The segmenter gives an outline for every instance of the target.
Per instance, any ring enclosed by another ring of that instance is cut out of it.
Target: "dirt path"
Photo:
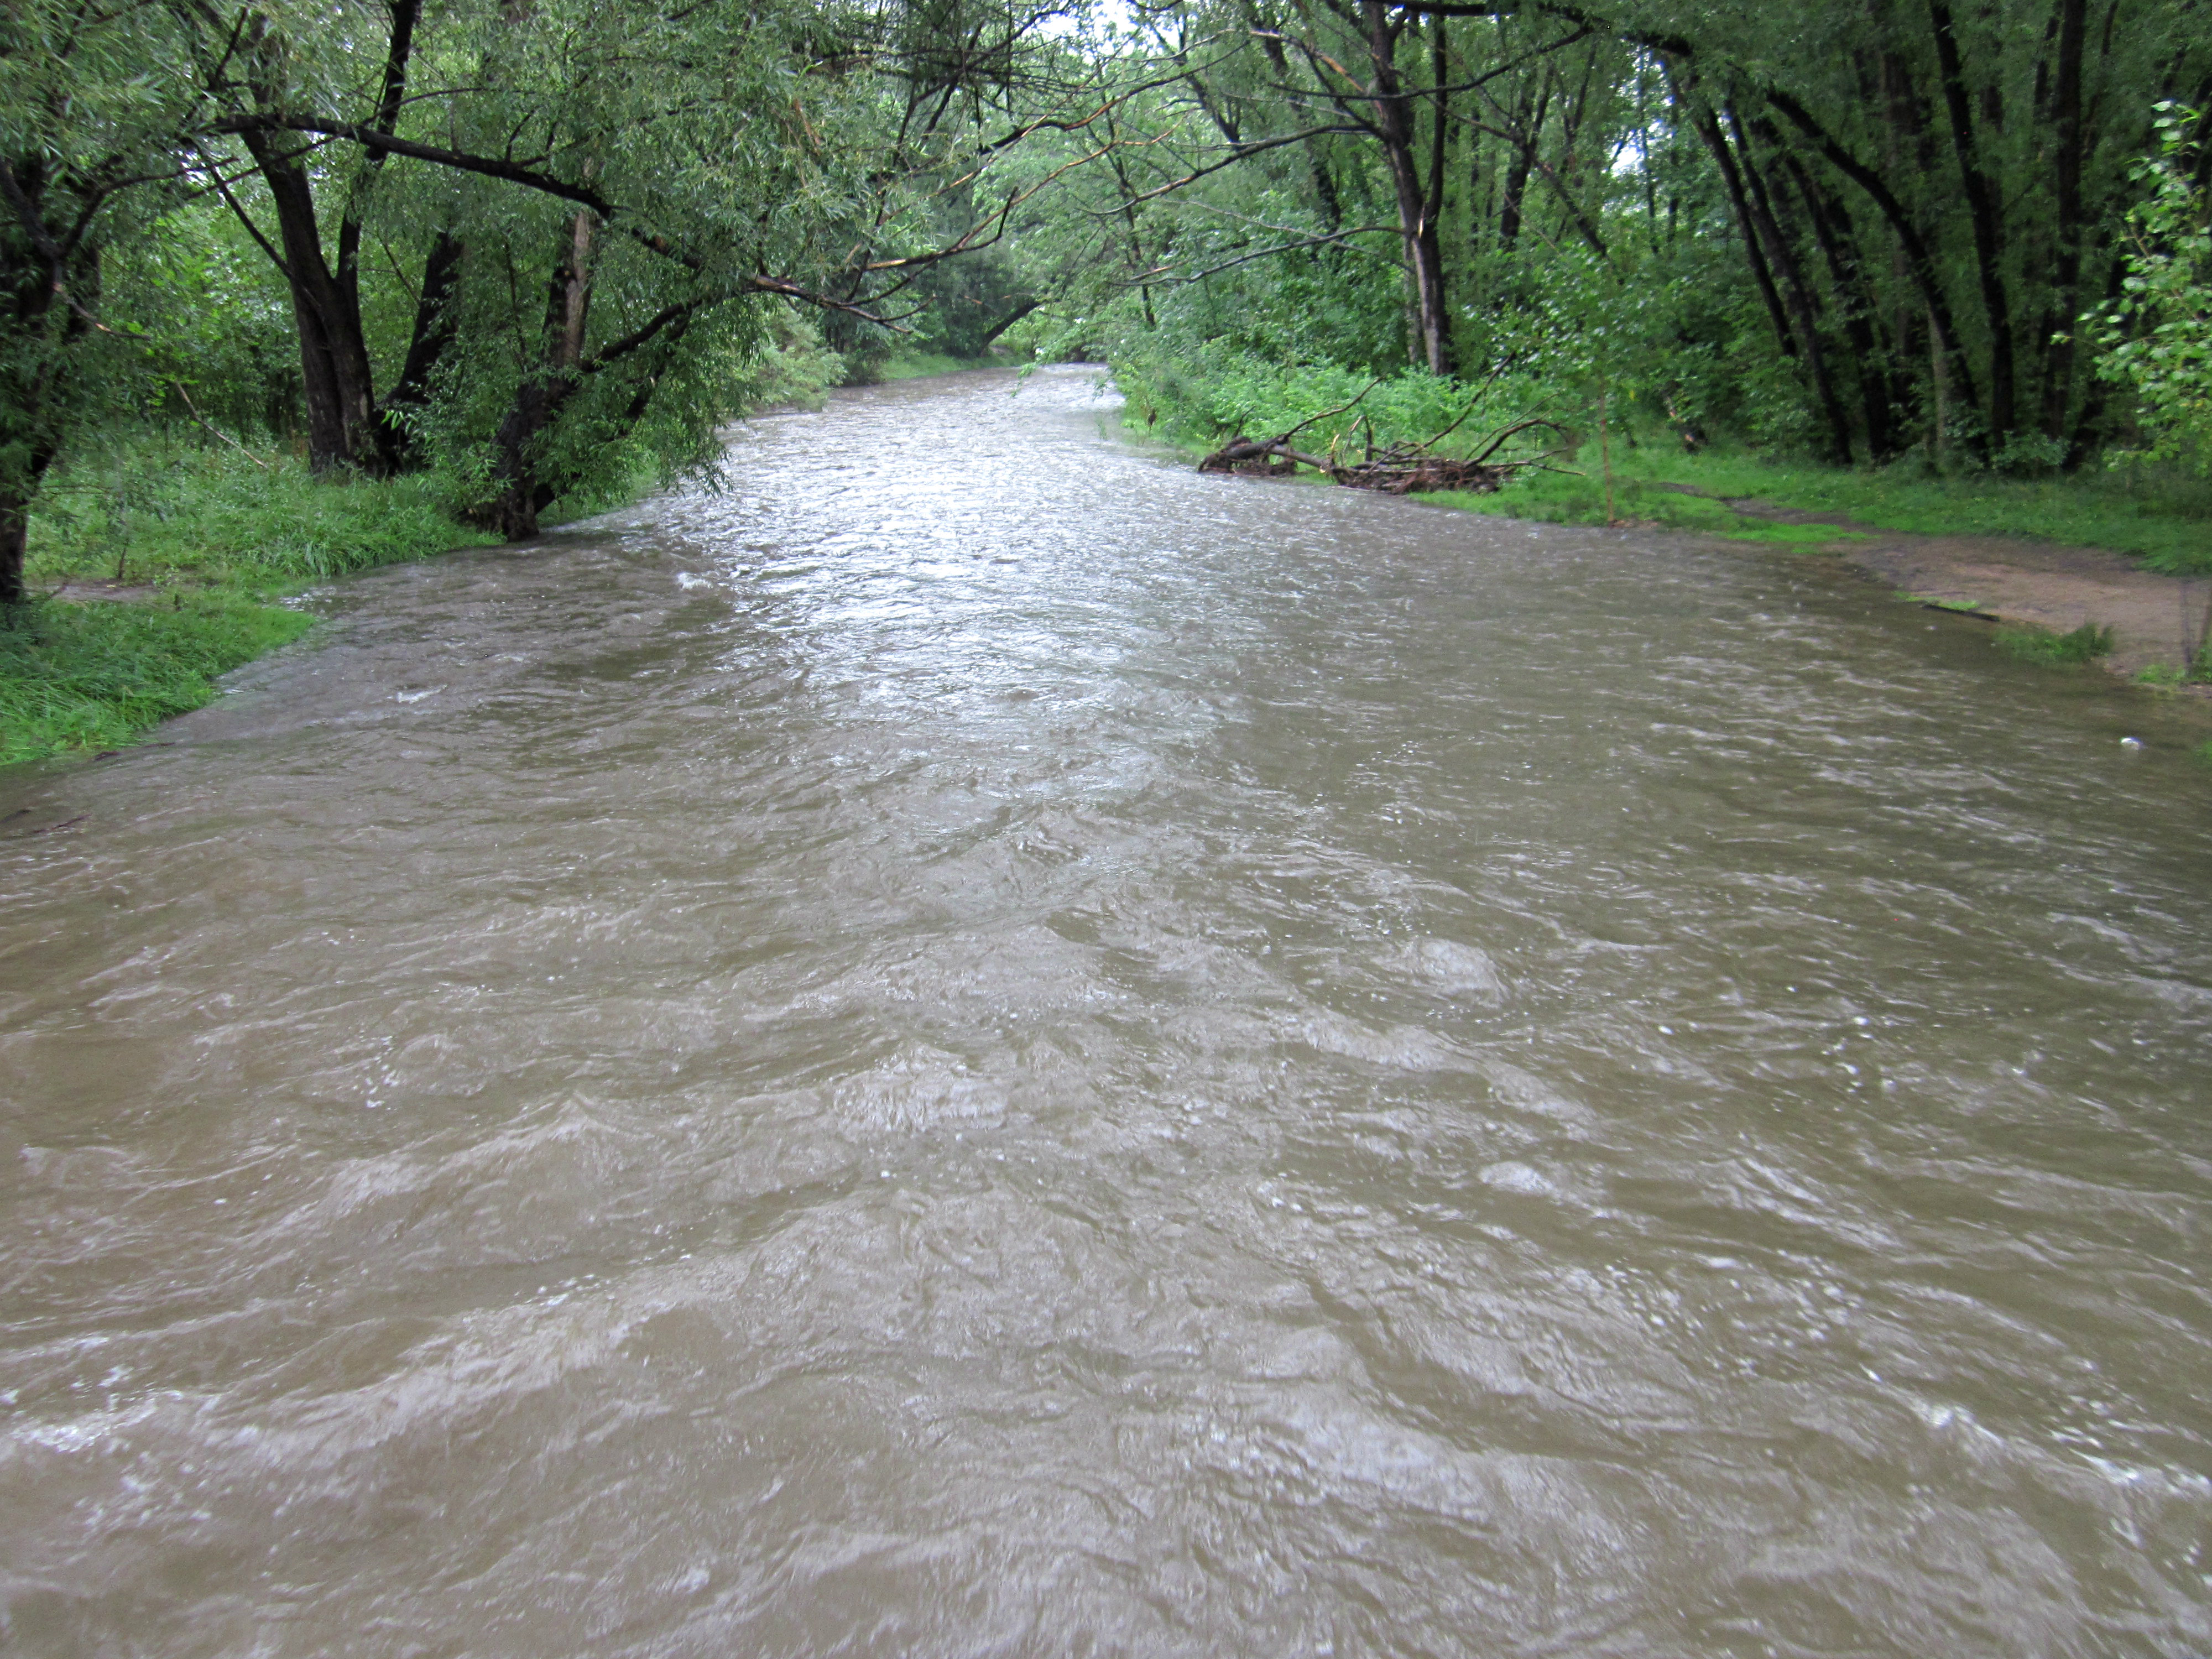
[[[2130,679],[2156,663],[2183,667],[2205,639],[2212,580],[2156,574],[2109,550],[1992,536],[1923,534],[1878,528],[1839,516],[1782,509],[1751,498],[1726,502],[1744,515],[1790,524],[1832,525],[1859,535],[1825,545],[1901,592],[1974,605],[1978,615],[2004,621],[2039,624],[2063,634],[2089,623],[2112,629],[2117,649],[2103,664],[2110,672]],[[2180,687],[2191,695],[2212,698],[2212,685]]]
[[[78,577],[66,577],[47,593],[46,598],[76,603],[109,601],[137,601],[151,597],[157,590],[149,584]]]

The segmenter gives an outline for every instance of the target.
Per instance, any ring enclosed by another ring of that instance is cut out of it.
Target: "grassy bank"
[[[2212,574],[2212,483],[2171,475],[2112,471],[2063,478],[2015,479],[1988,474],[1938,475],[1909,465],[1856,471],[1793,464],[1721,450],[1687,455],[1676,445],[1648,441],[1635,447],[1616,441],[1613,459],[1614,516],[1756,539],[1834,539],[1835,532],[1748,519],[1727,503],[1748,497],[1779,508],[1848,519],[1878,528],[1927,533],[2013,536],[2113,550],[2139,558],[2147,568],[2170,574]],[[1584,441],[1570,463],[1583,477],[1539,473],[1488,497],[1438,497],[1468,509],[1562,522],[1602,523],[1607,516],[1596,444]]]
[[[496,540],[453,520],[435,479],[417,477],[385,482],[317,480],[292,456],[193,442],[169,434],[143,435],[89,457],[52,481],[33,524],[27,574],[35,600],[0,617],[0,765],[120,744],[159,721],[209,702],[218,676],[307,631],[313,619],[278,602],[314,583],[344,573]]]
[[[908,380],[989,368],[1012,367],[1012,359],[996,356],[971,359],[945,354],[919,351],[895,351],[888,356],[857,366],[846,384],[854,386]]]
[[[46,601],[0,613],[0,765],[66,752],[118,747],[161,720],[198,708],[215,696],[214,678],[307,630],[313,619],[297,611],[223,592],[176,591],[155,602],[72,604]]]
[[[1526,413],[1547,415],[1569,429],[1562,438],[1539,432],[1530,437],[1560,447],[1553,471],[1528,472],[1494,495],[1442,495],[1425,498],[1473,511],[1554,522],[1594,524],[1613,518],[1771,543],[1835,541],[1832,529],[1783,525],[1739,512],[1727,502],[1751,497],[1778,508],[1850,519],[1871,527],[1934,533],[2014,536],[2113,549],[2166,574],[2212,574],[2212,481],[2151,470],[2114,470],[2040,478],[1933,471],[1916,457],[1885,468],[1845,469],[1806,465],[1718,446],[1690,455],[1671,433],[1617,423],[1611,434],[1612,509],[1608,515],[1602,453],[1587,410],[1541,387],[1508,380],[1471,388],[1409,371],[1382,381],[1327,365],[1274,365],[1224,355],[1216,359],[1118,362],[1115,367],[1132,428],[1202,454],[1234,433],[1267,436],[1304,425],[1297,446],[1312,453],[1427,439],[1455,421],[1461,422],[1436,453],[1464,459],[1491,433]]]

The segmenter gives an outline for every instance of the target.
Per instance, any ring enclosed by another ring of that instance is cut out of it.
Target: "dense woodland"
[[[1478,4],[1453,0],[1247,0],[1040,10],[982,1],[687,0],[617,8],[556,0],[327,0],[313,7],[193,0],[10,0],[0,21],[0,602],[22,599],[25,538],[42,515],[70,523],[69,478],[124,476],[125,450],[158,437],[333,480],[433,479],[441,510],[493,534],[525,537],[562,504],[610,499],[711,457],[716,427],[748,408],[869,375],[894,351],[1110,360],[1139,421],[1194,441],[1340,410],[1329,443],[1480,429],[1537,410],[1571,427],[1604,410],[1626,428],[1694,447],[1724,437],[1844,465],[2063,472],[2131,457],[2202,471],[2212,459],[2212,258],[2207,252],[2212,9],[2201,0],[1904,0]]]

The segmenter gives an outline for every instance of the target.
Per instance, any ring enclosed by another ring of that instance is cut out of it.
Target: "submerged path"
[[[2125,555],[2106,549],[1996,535],[1900,532],[1867,525],[1842,514],[1779,508],[1753,497],[1727,502],[1746,515],[1796,525],[1831,525],[1850,534],[1823,550],[1847,559],[1899,594],[1971,607],[1985,619],[2027,623],[2063,635],[2086,625],[2110,629],[2113,649],[2100,663],[2106,671],[2128,680],[2154,665],[2185,672],[2203,649],[2212,624],[2212,580],[2160,574]],[[2192,682],[2169,688],[2173,694],[2201,701],[2212,698],[2212,686]]]
[[[2212,1202],[2212,781],[2139,698],[1994,659],[1983,633],[1788,555],[1443,514],[1402,501],[1211,480],[1121,444],[1082,373],[885,386],[741,431],[721,489],[685,491],[534,544],[369,574],[319,597],[333,623],[166,732],[176,744],[3,783],[0,855],[0,1645],[14,1655],[2162,1655],[2212,1649],[2212,1316],[2203,1277]]]

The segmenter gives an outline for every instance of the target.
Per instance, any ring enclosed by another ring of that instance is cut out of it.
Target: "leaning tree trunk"
[[[1997,184],[1983,167],[1954,19],[1944,0],[1928,0],[1946,111],[1972,228],[1977,277],[1990,337],[1987,416],[1990,448],[2000,449],[2015,429],[2016,407],[2014,333],[2008,291],[2003,275],[2003,219]]]
[[[409,349],[398,377],[378,406],[377,438],[384,464],[391,473],[420,471],[429,463],[418,428],[420,417],[428,409],[436,371],[457,337],[459,288],[465,254],[465,244],[445,230],[436,235],[426,260]]]
[[[541,363],[534,373],[526,374],[494,439],[493,494],[470,514],[472,520],[514,541],[536,535],[538,515],[558,492],[539,472],[540,441],[575,388],[584,368],[583,349],[591,293],[590,259],[596,228],[596,218],[587,210],[574,215],[549,284]]]

